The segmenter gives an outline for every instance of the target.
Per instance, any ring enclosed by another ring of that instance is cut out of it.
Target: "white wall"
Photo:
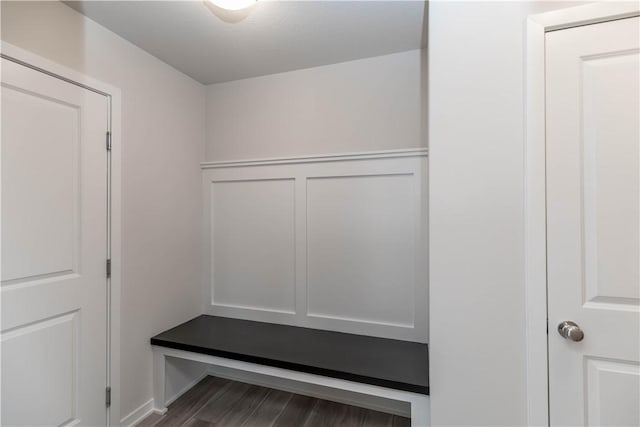
[[[430,233],[430,380],[432,425],[522,425],[526,423],[524,264],[524,223],[523,208],[524,186],[523,150],[524,144],[524,48],[526,15],[579,4],[552,2],[431,2],[429,15]]]
[[[200,266],[200,171],[197,164],[203,160],[205,123],[205,92],[203,86],[59,2],[6,2],[2,1],[2,37],[5,41],[120,88],[122,92],[122,271],[121,414],[125,416],[152,397],[152,375],[149,337],[201,313]],[[177,391],[181,384],[174,384]]]
[[[242,80],[207,86],[207,115],[208,123],[206,159],[212,161],[280,157],[426,147],[426,51],[416,50],[406,52]]]

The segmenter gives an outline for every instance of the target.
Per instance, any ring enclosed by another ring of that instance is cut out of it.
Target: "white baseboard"
[[[149,415],[154,412],[154,402],[153,398],[146,402],[126,416],[120,420],[120,425],[123,427],[131,427],[135,425],[141,421]]]
[[[210,375],[208,370],[205,370],[202,374],[195,378],[194,380],[187,384],[179,391],[172,396],[168,398],[165,404],[165,407],[168,406],[193,387],[203,379],[209,375]]]
[[[152,398],[123,418],[121,419],[120,424],[123,427],[132,427],[134,426],[152,413],[156,413],[162,415],[166,414],[166,409],[162,411],[157,410],[154,404],[154,399]],[[164,407],[168,406],[189,390],[204,378],[210,374],[206,371],[194,380],[183,387],[180,391],[169,398]]]
[[[317,398],[355,406],[405,417],[411,417],[411,408],[409,403],[356,393],[344,390],[337,389],[316,385],[303,383],[279,377],[274,377],[255,373],[238,371],[215,366],[210,366],[208,370],[208,375],[251,384],[285,391]]]

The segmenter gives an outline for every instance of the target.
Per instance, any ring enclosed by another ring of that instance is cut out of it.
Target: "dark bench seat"
[[[151,338],[152,345],[275,367],[427,395],[429,394],[428,366],[428,349],[426,344],[320,330],[205,315],[202,315]]]

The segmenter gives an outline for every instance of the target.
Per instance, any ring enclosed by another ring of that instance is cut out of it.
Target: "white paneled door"
[[[108,97],[11,61],[2,59],[2,193],[1,334],[2,378],[1,382],[2,426],[106,425],[105,391],[107,380],[107,282],[105,268],[107,253],[107,154],[105,141],[108,127]]]
[[[640,426],[640,210],[640,66],[640,18],[629,18],[546,33],[547,206],[549,362],[550,421],[552,426],[578,425],[595,426]]]

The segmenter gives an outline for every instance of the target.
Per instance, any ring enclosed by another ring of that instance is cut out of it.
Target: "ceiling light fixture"
[[[207,0],[212,4],[220,8],[231,11],[237,11],[245,9],[255,4],[259,0]]]

